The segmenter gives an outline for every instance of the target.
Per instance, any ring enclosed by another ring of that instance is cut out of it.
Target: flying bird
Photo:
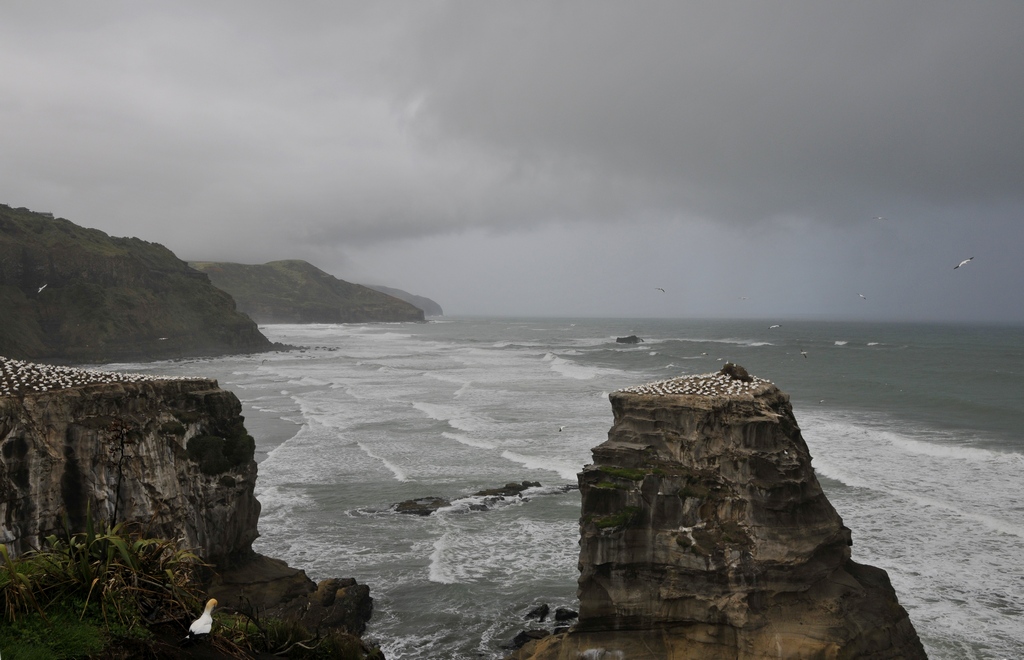
[[[803,350],[801,350],[800,353],[804,358],[807,358],[807,352]]]
[[[655,289],[661,291],[663,293],[665,293],[665,289],[664,289],[660,287],[655,287]]]
[[[48,285],[48,283],[47,283],[38,288],[37,293],[37,294],[42,292],[41,291],[45,289]]]
[[[775,324],[770,326],[769,325],[769,329],[773,329],[781,327],[780,326],[779,324]]]
[[[867,300],[867,297],[863,294],[858,293],[859,297],[862,299]]]
[[[873,219],[877,221],[884,221],[888,219],[882,216],[877,216],[873,218]]]
[[[218,604],[216,599],[211,598],[207,602],[203,614],[197,619],[190,624],[188,634],[184,641],[197,641],[204,638],[210,633],[212,626],[212,611]]]
[[[973,260],[974,256],[969,258],[962,261],[956,266],[955,265],[954,269],[957,269],[963,266],[969,262]]]

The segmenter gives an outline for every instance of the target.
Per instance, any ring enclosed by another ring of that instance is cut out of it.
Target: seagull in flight
[[[877,216],[873,218],[873,219],[877,221],[885,221],[888,219],[882,216]]]
[[[48,285],[48,283],[47,283],[38,288],[37,293],[37,294],[42,292],[41,291],[45,289]]]
[[[805,358],[807,358],[807,353],[806,351],[801,349],[800,354]]]
[[[973,260],[974,256],[969,258],[962,261],[956,266],[955,265],[954,269],[957,269],[963,266],[969,262]]]
[[[773,329],[781,327],[780,326],[779,324],[775,324],[770,326],[769,325],[769,329]]]
[[[863,294],[858,293],[859,297],[862,299],[867,300],[867,297]]]
[[[660,287],[655,287],[655,289],[661,291],[663,293],[665,293],[665,289],[664,289]]]

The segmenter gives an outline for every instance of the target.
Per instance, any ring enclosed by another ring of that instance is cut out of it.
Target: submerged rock
[[[616,340],[617,343],[630,344],[637,344],[643,342],[644,340],[635,335],[631,335],[626,337],[617,337]]]
[[[512,657],[541,660],[584,657],[597,652],[633,659],[698,658],[925,658],[923,648],[884,571],[851,561],[851,534],[820,488],[787,395],[769,382],[752,377],[734,364],[727,373],[682,378],[611,393],[614,422],[607,441],[593,450],[594,460],[579,476],[582,498],[578,624],[567,633],[528,644]]]

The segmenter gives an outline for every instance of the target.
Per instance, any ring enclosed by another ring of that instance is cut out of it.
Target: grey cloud
[[[409,288],[418,282],[451,311],[502,310],[627,314],[731,314],[742,291],[777,282],[752,299],[749,314],[846,313],[845,288],[885,290],[871,302],[876,316],[1020,318],[1024,295],[1010,284],[1024,277],[1013,252],[1024,238],[1024,83],[1024,4],[1017,2],[643,2],[425,2],[181,2],[159,5],[119,2],[6,3],[0,26],[0,201],[56,213],[84,225],[164,243],[184,257],[255,262],[304,257],[341,277]],[[930,277],[966,251],[977,252],[976,275],[947,283]],[[631,293],[655,287],[652,280],[676,284],[678,308]],[[729,272],[707,277],[721,261]]]

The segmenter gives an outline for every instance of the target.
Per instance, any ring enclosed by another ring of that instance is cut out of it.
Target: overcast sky
[[[135,236],[164,244],[184,259],[255,263],[299,257],[347,281],[392,286],[437,300],[449,315],[488,315],[815,318],[1024,322],[1024,18],[1024,2],[915,0],[639,2],[338,2],[1,1],[0,15],[0,202],[53,214],[116,236]]]

